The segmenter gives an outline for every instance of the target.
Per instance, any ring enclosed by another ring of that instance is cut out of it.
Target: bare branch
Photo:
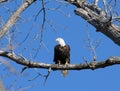
[[[43,63],[41,62],[29,61],[23,57],[19,55],[14,54],[14,53],[2,51],[0,49],[0,56],[2,56],[8,58],[17,63],[21,65],[27,66],[29,68],[41,68],[45,69],[58,70],[67,70],[65,69],[70,70],[79,70],[92,69],[92,71],[94,67],[94,70],[100,68],[102,68],[118,64],[120,64],[120,57],[111,57],[106,60],[100,61],[96,62],[98,61],[93,61],[86,64],[87,63],[79,64],[70,64],[66,66],[62,65],[52,64]]]
[[[98,33],[99,32],[100,32],[104,34],[108,37],[115,43],[120,46],[120,27],[112,23],[112,15],[111,17],[107,17],[105,12],[96,6],[95,8],[94,6],[87,3],[85,3],[84,8],[78,8],[75,10],[75,14],[82,17],[83,18],[89,23],[95,27]]]
[[[40,29],[41,34],[40,37],[40,44],[37,49],[38,49],[36,52],[35,57],[34,55],[34,59],[38,54],[42,44],[43,38],[43,32],[45,25],[46,17],[46,13],[45,4],[44,0],[42,0],[42,8],[39,12],[38,15],[42,10],[43,12],[43,18],[42,23]],[[38,16],[37,14],[36,18]]]
[[[97,46],[95,46],[94,47],[93,42],[88,31],[87,32],[88,42],[88,46],[93,55],[93,61],[96,61],[97,57],[96,50]]]
[[[45,78],[44,82],[44,86],[49,76],[51,71],[51,66],[48,70],[48,74],[43,76],[45,77]]]
[[[100,14],[95,14],[95,12],[90,10],[91,9],[86,8],[86,10],[81,8],[77,8],[75,11],[76,14],[82,17],[95,27],[97,30],[97,32],[101,32],[111,39],[112,40],[114,40],[112,41],[118,45],[120,45],[120,27],[116,25],[115,25],[111,22],[112,21],[108,19],[107,20],[106,15],[102,14],[98,13]],[[104,11],[100,11],[101,13]],[[99,11],[98,9],[97,11]]]
[[[0,0],[0,3],[7,2],[9,0]]]
[[[11,27],[17,20],[22,12],[34,2],[37,0],[26,0],[17,10],[13,13],[5,24],[0,31],[0,38],[1,38],[5,35],[8,30],[9,32],[9,30]]]

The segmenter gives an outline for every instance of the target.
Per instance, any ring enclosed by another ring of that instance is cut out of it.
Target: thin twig
[[[39,45],[36,51],[36,55],[35,53],[34,58],[37,56],[41,47],[43,39],[43,32],[45,24],[46,18],[46,13],[44,0],[42,0],[42,5],[43,17],[42,26],[41,24],[40,33],[41,33],[40,38]]]
[[[51,66],[48,70],[48,74],[43,77],[45,77],[44,84],[44,86],[49,76],[51,71]]]

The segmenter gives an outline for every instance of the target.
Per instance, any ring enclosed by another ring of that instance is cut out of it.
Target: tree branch
[[[21,65],[23,65],[29,68],[37,68],[50,69],[51,67],[51,70],[66,70],[64,69],[71,70],[81,70],[90,69],[94,70],[100,68],[102,68],[118,64],[120,64],[120,57],[111,57],[106,60],[105,60],[98,62],[97,61],[87,62],[87,65],[86,63],[80,64],[70,64],[66,66],[62,65],[52,64],[43,63],[39,62],[29,61],[25,58],[19,55],[17,55],[14,53],[3,51],[0,50],[0,56],[2,56],[8,58],[17,63]]]
[[[4,25],[0,31],[0,38],[2,38],[10,28],[17,20],[22,12],[34,2],[37,0],[26,0],[16,11],[12,14],[8,20]]]
[[[7,0],[0,0],[0,3],[3,3],[9,1]]]
[[[82,17],[84,19],[89,23],[95,27],[97,31],[97,32],[101,32],[102,33],[108,37],[115,43],[120,46],[120,27],[112,23],[112,14],[109,18],[106,14],[108,12],[106,12],[94,5],[89,3],[84,3],[84,5],[79,2],[74,2],[74,3],[69,0],[64,0],[76,6],[78,8],[75,10],[75,14]]]

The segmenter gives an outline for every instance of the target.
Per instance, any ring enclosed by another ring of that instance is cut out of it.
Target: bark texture
[[[120,57],[111,57],[106,60],[98,61],[100,62],[94,61],[88,63],[78,64],[70,64],[66,66],[64,65],[50,64],[40,62],[30,61],[29,61],[25,58],[19,55],[17,55],[14,53],[2,51],[0,51],[0,56],[2,56],[8,58],[17,63],[27,67],[28,68],[42,68],[46,69],[59,70],[79,70],[90,69],[94,70],[100,68],[102,68],[113,65],[120,64]]]
[[[95,27],[97,32],[101,32],[102,33],[108,37],[116,44],[120,46],[120,27],[114,24],[113,25],[112,18],[113,20],[112,15],[108,16],[107,13],[108,12],[106,12],[98,7],[98,6],[88,3],[84,2],[85,3],[78,2],[71,0],[64,0],[76,6],[78,8],[74,11],[76,15],[80,16],[84,19],[89,23]]]

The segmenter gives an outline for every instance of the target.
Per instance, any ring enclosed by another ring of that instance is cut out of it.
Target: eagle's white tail
[[[68,75],[68,70],[61,70],[61,72],[64,77]]]
[[[61,72],[64,77],[68,75],[68,70],[61,70]],[[68,66],[69,62],[68,64],[68,61],[66,61],[65,66]]]

